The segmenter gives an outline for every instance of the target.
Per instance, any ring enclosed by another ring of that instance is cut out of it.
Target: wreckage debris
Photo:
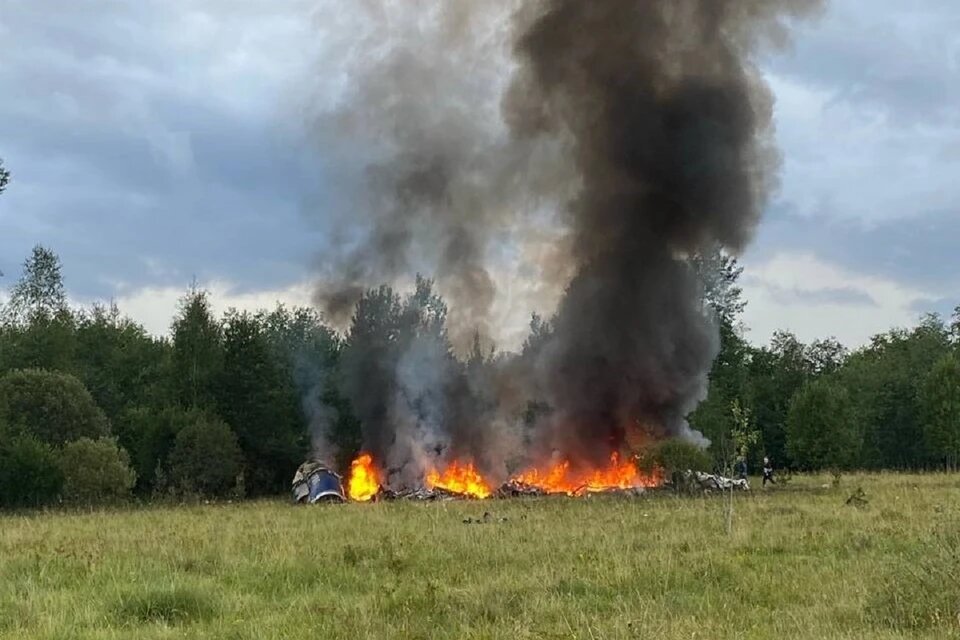
[[[625,488],[612,488],[597,490],[588,490],[574,495],[582,495],[587,497],[598,496],[611,496],[634,497],[639,497],[645,495],[647,490],[643,487],[629,487]]]
[[[341,476],[328,468],[324,463],[314,460],[302,464],[298,469],[292,481],[292,494],[294,502],[312,504],[320,502],[337,502],[342,503],[347,501]]]
[[[501,523],[509,522],[507,517],[502,517],[496,518],[489,512],[485,512],[481,518],[475,518],[469,517],[462,520],[463,524],[478,524]]]
[[[699,491],[708,493],[716,491],[749,491],[750,487],[746,479],[740,478],[733,479],[716,474],[687,470],[689,471],[673,473],[672,484],[677,491],[691,493]]]
[[[866,507],[869,502],[862,487],[858,487],[856,491],[847,498],[845,505],[859,508]]]
[[[508,517],[502,517],[496,518],[489,512],[485,512],[481,518],[473,518],[469,517],[463,520],[463,524],[479,524],[500,523],[504,523],[508,521]]]
[[[643,486],[610,485],[602,486],[591,482],[561,491],[553,491],[541,485],[528,482],[518,477],[505,482],[493,492],[482,494],[472,491],[462,492],[436,485],[396,490],[382,486],[374,473],[366,475],[371,481],[365,484],[363,492],[350,491],[350,501],[394,501],[398,500],[433,501],[476,500],[490,497],[501,499],[524,497],[567,496],[573,497],[616,496],[633,498],[643,496],[652,491],[661,490],[691,493],[735,490],[746,491],[750,489],[746,479],[733,479],[718,475],[689,470],[674,473],[670,482],[647,488]],[[292,482],[293,500],[298,503],[337,502],[348,502],[341,476],[320,461],[315,459],[306,462],[299,467]],[[847,505],[859,499],[852,496]],[[354,467],[351,478],[357,475]]]
[[[549,495],[547,491],[542,488],[516,480],[511,480],[506,482],[495,492],[494,496],[498,498],[506,498],[528,496],[542,496]]]
[[[467,500],[476,499],[472,496],[467,494],[458,493],[437,487],[431,488],[422,488],[396,491],[390,489],[382,488],[375,499],[392,501],[393,500],[436,501]]]

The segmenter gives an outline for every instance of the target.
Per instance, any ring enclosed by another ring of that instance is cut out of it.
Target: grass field
[[[604,497],[445,503],[407,503],[295,507],[281,501],[202,506],[132,508],[124,511],[0,516],[0,637],[57,638],[839,638],[960,637],[960,537],[960,477],[941,475],[846,476],[839,488],[823,488],[826,477],[795,479],[786,487],[735,497],[732,534],[726,532],[723,499],[651,496],[635,499]],[[857,485],[865,489],[869,503],[860,509],[843,504]],[[480,518],[489,511],[491,522],[465,525],[465,518]]]

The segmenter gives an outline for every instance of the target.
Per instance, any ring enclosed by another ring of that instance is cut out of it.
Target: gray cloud
[[[909,218],[884,220],[875,223],[832,217],[826,213],[813,216],[799,215],[784,206],[770,212],[748,257],[752,260],[762,260],[784,250],[810,252],[857,273],[876,275],[922,289],[960,295],[960,254],[957,249],[960,238],[960,211],[936,211],[919,214]]]
[[[244,289],[270,288],[304,278],[311,255],[324,244],[320,230],[305,224],[301,210],[305,196],[322,199],[324,177],[314,151],[301,143],[302,127],[283,100],[302,63],[306,65],[312,31],[308,2],[289,3],[283,12],[266,3],[191,2],[172,12],[167,2],[110,3],[100,6],[96,14],[74,2],[31,3],[7,2],[0,17],[0,33],[6,45],[0,76],[0,153],[14,174],[14,183],[0,201],[0,267],[11,279],[31,246],[39,241],[58,251],[64,259],[69,288],[79,297],[116,295],[119,285],[186,285],[192,277],[230,280]]]
[[[808,86],[821,88],[831,93],[834,103],[849,102],[887,114],[903,125],[930,126],[931,124],[957,122],[960,99],[960,43],[955,35],[960,31],[960,13],[954,0],[925,0],[908,4],[898,0],[833,0],[820,23],[802,28],[803,34],[796,39],[795,55],[770,59],[769,66],[774,72],[793,78]]]
[[[960,292],[957,296],[946,298],[926,298],[915,301],[911,306],[911,310],[919,316],[930,313],[935,313],[946,319],[953,317],[960,304]]]
[[[821,305],[865,306],[872,307],[878,306],[876,300],[867,292],[850,287],[834,288],[821,288],[803,289],[796,287],[784,287],[762,282],[753,278],[745,277],[745,284],[762,289],[778,304],[790,305],[801,304],[814,306]]]

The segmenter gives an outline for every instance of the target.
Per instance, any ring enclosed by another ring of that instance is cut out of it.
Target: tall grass
[[[950,567],[945,575],[957,576],[951,524],[960,522],[960,476],[886,475],[845,477],[837,489],[824,477],[795,478],[790,486],[736,497],[731,534],[726,533],[724,500],[718,497],[564,498],[429,504],[405,503],[297,507],[281,502],[150,508],[88,513],[0,516],[0,637],[53,638],[562,638],[959,638],[957,590],[933,568]],[[844,504],[856,486],[863,486],[869,502],[858,509]]]

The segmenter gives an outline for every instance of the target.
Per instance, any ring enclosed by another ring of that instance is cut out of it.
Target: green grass
[[[0,516],[0,637],[22,638],[645,638],[960,638],[960,537],[960,475],[846,476],[838,489],[822,488],[828,478],[797,478],[788,486],[735,498],[732,534],[725,532],[724,501],[717,498],[561,498],[429,504],[407,503],[297,507],[281,502]],[[865,488],[870,504],[860,509],[843,505],[857,485]],[[481,517],[486,510],[496,517],[486,524],[463,524],[463,519]]]

